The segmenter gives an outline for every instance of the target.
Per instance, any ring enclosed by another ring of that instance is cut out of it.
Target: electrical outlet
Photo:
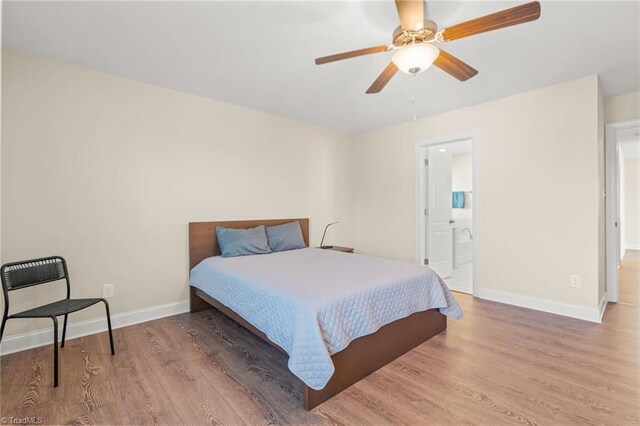
[[[114,297],[114,284],[107,284],[103,285],[103,298],[110,298]]]
[[[573,288],[581,288],[581,277],[577,275],[571,275],[570,278],[570,286]]]

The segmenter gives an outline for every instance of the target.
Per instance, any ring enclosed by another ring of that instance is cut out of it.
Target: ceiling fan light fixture
[[[409,74],[418,74],[424,71],[430,67],[439,55],[439,49],[428,43],[422,43],[418,44],[411,44],[403,47],[395,51],[392,57],[392,61],[400,71]]]

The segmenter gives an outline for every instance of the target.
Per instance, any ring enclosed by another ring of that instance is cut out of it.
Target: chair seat
[[[34,318],[58,316],[78,311],[102,301],[100,298],[88,298],[86,299],[64,299],[31,309],[11,315],[9,316],[12,318]]]

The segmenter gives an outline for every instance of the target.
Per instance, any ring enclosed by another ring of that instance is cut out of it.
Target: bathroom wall
[[[472,208],[473,204],[472,183],[472,155],[470,151],[468,152],[457,152],[452,155],[452,191],[465,191],[465,207],[461,209],[456,208],[452,209],[452,214],[453,218],[456,222],[458,229],[467,228],[472,229]],[[469,141],[469,151],[471,148],[471,144]]]

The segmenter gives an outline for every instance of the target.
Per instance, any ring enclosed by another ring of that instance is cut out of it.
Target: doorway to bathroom
[[[477,209],[478,205],[477,164],[477,138],[474,134],[421,141],[416,144],[416,226],[416,262],[429,267],[436,271],[451,290],[472,294],[477,287],[478,267],[478,238]]]

